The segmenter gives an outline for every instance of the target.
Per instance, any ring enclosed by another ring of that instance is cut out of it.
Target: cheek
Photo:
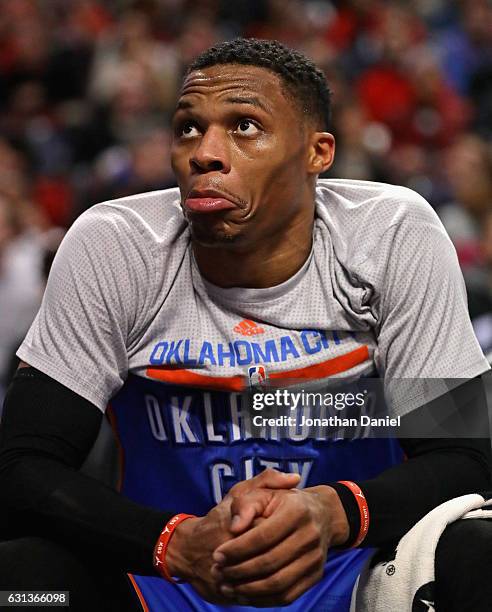
[[[171,158],[170,156],[172,170],[176,174],[177,178],[186,173],[189,166],[189,162],[190,154],[182,148],[177,148],[171,149]]]
[[[274,194],[276,200],[292,197],[298,193],[305,181],[305,166],[303,157],[297,154],[287,156],[283,154],[281,158],[270,160],[265,170],[264,183],[266,192]]]
[[[174,173],[177,175],[179,171],[178,168],[178,157],[175,152],[171,151],[171,155],[170,159],[171,167]]]
[[[306,183],[305,168],[302,157],[296,155],[287,159],[284,158],[278,165],[271,166],[262,178],[262,189],[257,203],[259,215],[270,219],[276,216],[285,219],[290,213],[294,213],[298,208],[303,195]]]
[[[261,184],[270,190],[281,182],[283,183],[289,176],[291,181],[293,176],[299,176],[302,164],[299,146],[293,151],[292,143],[283,143],[278,138],[267,143],[261,141],[248,151],[248,158],[249,174],[253,177],[256,184]]]

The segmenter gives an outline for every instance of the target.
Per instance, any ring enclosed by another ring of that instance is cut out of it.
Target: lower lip
[[[184,203],[186,209],[191,212],[198,213],[211,213],[223,210],[236,208],[235,204],[228,200],[223,198],[187,198]]]

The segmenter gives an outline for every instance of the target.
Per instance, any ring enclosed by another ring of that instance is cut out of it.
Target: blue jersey
[[[293,428],[292,438],[280,436],[276,428],[265,428],[262,438],[250,437],[251,412],[245,395],[236,392],[200,390],[196,388],[172,385],[132,376],[111,403],[112,419],[121,447],[123,476],[120,489],[126,496],[140,503],[162,509],[173,509],[202,516],[218,503],[234,484],[257,474],[267,467],[300,474],[300,487],[314,486],[342,479],[361,480],[375,476],[401,459],[401,449],[393,439],[334,440],[320,433],[319,439],[303,437],[298,426]],[[358,549],[341,553],[329,552],[323,579],[295,602],[284,609],[304,611],[319,610],[341,612],[348,609],[353,584],[371,549]],[[143,576],[132,576],[140,595],[150,610],[213,610],[219,607],[205,602],[187,585],[164,585],[162,580]]]

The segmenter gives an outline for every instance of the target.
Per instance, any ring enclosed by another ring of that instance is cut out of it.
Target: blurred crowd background
[[[309,55],[326,74],[334,95],[333,131],[337,139],[337,161],[328,176],[373,180],[406,185],[423,195],[438,212],[457,249],[468,290],[470,314],[484,351],[492,351],[492,3],[488,0],[146,0],[0,0],[0,377],[4,385],[13,365],[13,354],[38,308],[50,262],[62,235],[79,214],[98,201],[175,185],[169,162],[170,135],[168,125],[183,72],[191,59],[214,43],[239,36],[277,39]]]

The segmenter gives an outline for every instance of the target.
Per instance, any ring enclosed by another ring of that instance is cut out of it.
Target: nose
[[[205,131],[200,140],[190,159],[190,165],[193,171],[203,172],[218,171],[227,174],[230,170],[230,156],[226,133],[216,127],[211,126]]]

